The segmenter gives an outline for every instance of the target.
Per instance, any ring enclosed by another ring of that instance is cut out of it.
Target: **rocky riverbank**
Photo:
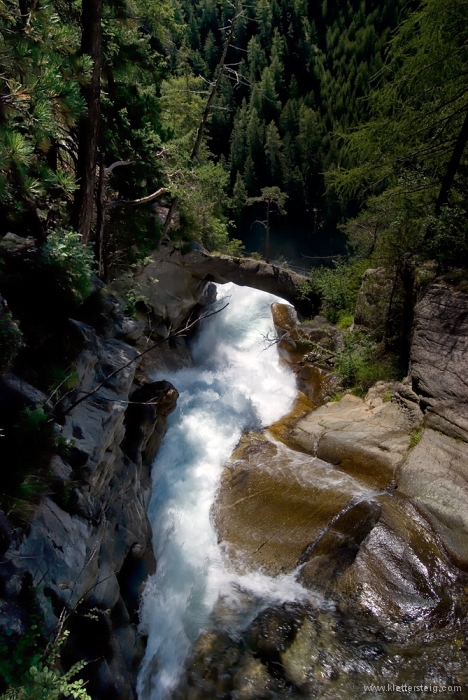
[[[429,682],[460,687],[456,697],[468,697],[468,648],[466,607],[468,588],[468,446],[464,422],[467,400],[464,366],[468,351],[468,296],[444,284],[433,284],[421,292],[416,307],[409,376],[402,384],[378,383],[364,399],[349,395],[311,411],[304,402],[270,431],[245,434],[225,468],[213,514],[227,562],[241,573],[259,570],[274,577],[295,572],[309,594],[305,601],[264,610],[239,634],[229,636],[229,614],[221,608],[213,617],[213,629],[200,637],[180,696],[248,699],[316,697],[331,698],[359,697],[365,684]],[[290,316],[286,347],[291,361],[291,334],[302,338],[303,330]],[[273,309],[278,325],[279,312],[291,316],[287,309]]]
[[[321,317],[302,325],[291,307],[275,303],[273,313],[277,336],[269,339],[296,374],[299,395],[291,413],[265,431],[245,433],[225,469],[213,515],[227,563],[242,573],[261,571],[276,578],[296,572],[305,593],[300,601],[270,608],[246,599],[244,609],[258,610],[242,632],[230,632],[236,613],[222,600],[213,613],[212,627],[197,641],[191,665],[176,697],[249,699],[317,696],[330,699],[355,697],[362,684],[423,679],[467,685],[468,651],[466,609],[468,586],[468,431],[466,375],[468,295],[439,282],[422,291],[416,304],[409,376],[401,383],[378,383],[364,399],[347,394],[339,401],[328,401],[337,386],[329,368],[342,345],[342,334]],[[167,415],[174,409],[178,392],[167,382],[152,382],[154,371],[172,371],[192,363],[186,339],[168,337],[196,317],[212,297],[208,280],[232,280],[296,299],[300,279],[261,263],[208,256],[201,250],[182,252],[167,246],[141,272],[136,283],[152,309],[150,317],[137,320],[125,314],[113,292],[96,290],[83,318],[69,322],[81,348],[74,362],[75,388],[54,410],[55,429],[66,449],[51,460],[51,488],[35,508],[27,528],[12,529],[1,519],[0,603],[2,632],[12,645],[28,630],[28,606],[39,604],[49,636],[62,625],[72,633],[61,650],[64,667],[85,658],[89,692],[95,700],[135,698],[135,679],[146,641],[137,632],[139,601],[146,577],[156,568],[146,510],[151,487],[150,467],[162,439]],[[48,397],[22,376],[3,374],[0,389],[2,419],[19,406],[32,408],[48,404]],[[142,357],[150,342],[166,341]]]

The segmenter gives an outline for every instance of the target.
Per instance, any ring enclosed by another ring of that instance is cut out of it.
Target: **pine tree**
[[[278,129],[274,122],[270,122],[266,128],[265,145],[265,150],[270,177],[272,181],[278,181],[278,177],[280,176],[281,162],[282,144]]]

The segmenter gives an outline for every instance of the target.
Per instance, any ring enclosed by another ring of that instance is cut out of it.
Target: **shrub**
[[[86,665],[85,661],[81,661],[73,665],[70,670],[64,673],[54,668],[61,644],[67,636],[66,632],[62,638],[54,642],[44,662],[40,660],[40,654],[36,654],[32,659],[32,663],[27,669],[28,656],[20,657],[15,653],[15,660],[21,668],[21,677],[19,681],[7,681],[11,684],[6,693],[0,696],[0,700],[60,700],[64,697],[71,697],[77,700],[91,700],[85,689],[85,682],[81,679],[72,680]],[[27,671],[23,672],[26,666]]]
[[[438,262],[441,267],[446,268],[452,265],[464,265],[468,260],[468,238],[467,213],[464,208],[457,206],[449,206],[447,205],[443,207],[439,216],[433,216],[429,218],[429,226],[431,235],[425,244],[423,251],[425,257]]]
[[[89,295],[91,287],[90,282],[94,262],[92,250],[81,243],[81,235],[72,230],[58,230],[49,234],[47,242],[43,248],[43,252],[48,262],[59,268],[64,275],[67,283],[78,297],[83,300]]]
[[[347,388],[353,388],[359,394],[363,394],[374,384],[380,380],[389,381],[397,378],[398,372],[393,357],[389,356],[384,357],[380,346],[368,334],[361,330],[356,330],[344,335],[344,350],[338,353],[336,357],[335,366],[343,386]]]
[[[306,298],[314,294],[321,299],[321,312],[334,323],[343,316],[352,316],[361,284],[361,277],[369,263],[362,260],[351,264],[340,261],[335,262],[333,268],[325,267],[314,268],[310,273],[308,280],[301,286],[300,297]]]

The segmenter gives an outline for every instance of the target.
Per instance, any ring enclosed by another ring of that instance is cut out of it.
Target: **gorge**
[[[68,666],[80,656],[90,659],[85,674],[93,698],[133,698],[137,670],[140,699],[227,698],[359,697],[364,686],[422,682],[463,688],[457,696],[466,696],[466,616],[468,552],[467,478],[466,389],[461,371],[467,347],[466,294],[441,281],[420,288],[416,305],[409,377],[402,382],[378,382],[364,399],[347,393],[336,401],[326,401],[335,390],[331,374],[309,350],[317,345],[336,353],[343,333],[319,316],[302,325],[291,306],[265,292],[229,283],[217,286],[217,302],[212,287],[193,266],[194,255],[161,250],[143,270],[153,294],[154,326],[162,342],[170,327],[183,327],[191,308],[208,317],[189,344],[183,337],[171,339],[139,358],[137,348],[145,348],[144,323],[123,314],[115,297],[97,289],[100,332],[82,321],[73,323],[85,342],[76,364],[79,381],[75,395],[98,388],[96,395],[72,409],[60,431],[73,439],[73,450],[53,460],[55,476],[71,494],[69,499],[47,496],[41,502],[26,534],[11,532],[9,546],[0,565],[3,621],[20,633],[27,629],[22,600],[32,585],[50,630],[60,621],[60,610],[72,610],[65,622],[71,634],[62,658]],[[2,396],[21,397],[32,404],[46,400],[37,390],[7,374],[2,381]],[[130,367],[99,387],[111,369],[130,361]],[[138,633],[138,601],[148,575]],[[261,286],[264,268],[246,260],[247,270],[258,270]],[[149,470],[156,454],[151,502]],[[238,264],[220,259],[221,269]],[[168,433],[162,441],[169,413]]]
[[[0,602],[0,700],[348,700],[388,697],[468,697],[468,0],[4,0],[0,2]]]

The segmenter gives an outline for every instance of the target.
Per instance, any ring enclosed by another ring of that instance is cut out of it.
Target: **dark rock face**
[[[178,393],[168,381],[160,381],[147,384],[133,392],[130,396],[130,404],[126,413],[126,436],[123,448],[134,462],[142,464],[148,467],[152,464],[164,435],[166,417],[175,409]]]
[[[0,583],[1,634],[9,628],[21,634],[23,623],[21,597],[26,589],[33,592],[44,617],[46,631],[53,635],[63,611],[70,636],[63,648],[62,661],[66,668],[79,659],[90,661],[84,672],[92,700],[134,700],[137,670],[144,651],[144,642],[137,630],[139,601],[148,575],[154,572],[156,564],[151,546],[151,529],[145,512],[151,489],[150,467],[165,430],[166,417],[174,410],[178,394],[169,382],[142,383],[134,383],[139,360],[138,350],[115,337],[100,337],[90,325],[73,322],[84,339],[84,347],[75,364],[78,382],[72,395],[63,400],[61,407],[61,433],[70,445],[65,455],[53,457],[51,469],[60,488],[41,500],[26,533],[15,538],[0,517]],[[45,396],[13,375],[3,377],[2,392],[4,402],[22,407],[44,402]],[[72,406],[86,392],[91,392],[102,383],[101,387],[78,405]],[[121,336],[126,323],[124,319],[112,333]],[[131,328],[125,328],[126,338],[136,340]],[[126,365],[123,369],[104,382],[111,372]]]
[[[21,333],[18,326],[12,318],[8,308],[7,301],[0,296],[0,375],[7,371],[10,367],[21,345]]]
[[[423,403],[427,407],[426,416],[427,426],[440,431],[454,438],[468,442],[468,295],[460,292],[456,292],[441,284],[434,284],[429,287],[416,305],[414,330],[410,360],[410,373],[415,391],[422,396]]]
[[[369,269],[363,274],[361,286],[357,299],[354,319],[356,324],[364,327],[374,332],[376,336],[381,338],[385,331],[393,284],[393,277],[395,276],[388,272],[384,267],[374,269]]]
[[[147,296],[156,316],[164,320],[170,320],[173,327],[177,327],[187,316],[187,309],[200,301],[207,280],[222,283],[232,282],[241,286],[247,286],[277,295],[295,304],[301,313],[311,315],[311,302],[300,300],[299,287],[307,278],[294,272],[265,262],[247,258],[235,258],[228,256],[214,256],[199,250],[192,250],[185,254],[169,245],[161,246],[160,250],[153,254],[154,262],[145,266],[136,280],[142,290]]]

